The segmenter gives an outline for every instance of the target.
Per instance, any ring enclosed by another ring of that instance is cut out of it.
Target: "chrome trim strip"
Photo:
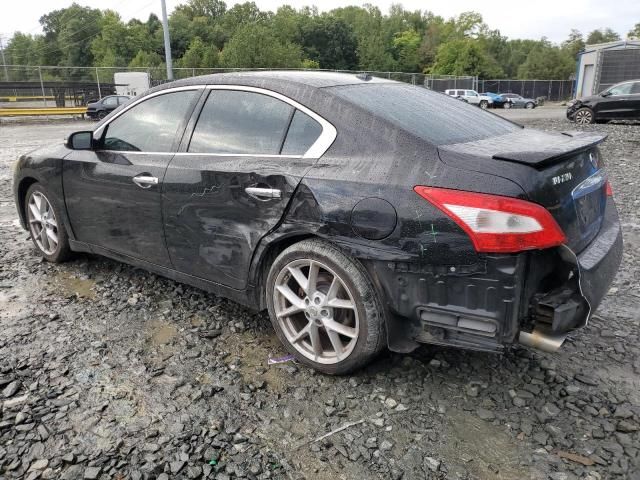
[[[274,158],[281,158],[300,159],[305,157],[299,155],[288,155],[266,154],[250,154],[242,153],[244,154],[230,153],[206,153],[184,152],[151,152],[131,151],[109,150],[99,150],[102,152],[106,152],[114,154],[141,155],[161,155],[184,156],[201,156],[224,157],[251,157]]]
[[[199,153],[198,155],[215,156],[242,156],[253,157],[318,159],[330,148],[337,136],[337,130],[331,123],[310,109],[294,100],[279,93],[262,88],[239,85],[189,85],[191,86],[176,87],[164,89],[145,96],[128,104],[124,108],[94,131],[94,135],[101,136],[104,129],[107,125],[134,106],[148,99],[164,94],[181,91],[205,89],[210,90],[230,90],[254,92],[277,98],[308,115],[318,122],[322,128],[322,132],[316,141],[307,151],[304,155],[245,154],[209,153]],[[104,151],[131,154],[170,154],[174,152],[146,152],[104,150]],[[196,155],[192,152],[176,152],[175,155]]]

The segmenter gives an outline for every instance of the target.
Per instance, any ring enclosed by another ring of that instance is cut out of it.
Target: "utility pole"
[[[2,36],[0,36],[0,52],[2,60],[3,65],[4,67],[5,81],[9,81],[8,71],[6,63],[4,51],[4,47],[2,41]]]
[[[171,51],[170,42],[170,38],[165,0],[161,0],[162,12],[162,20],[164,37],[165,57],[167,73],[167,80],[173,80],[173,73]]]

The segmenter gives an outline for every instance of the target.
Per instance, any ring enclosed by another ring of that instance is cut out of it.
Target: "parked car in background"
[[[468,103],[476,105],[484,109],[488,108],[493,105],[493,100],[490,96],[478,94],[475,90],[459,89],[449,89],[445,90],[445,94],[449,95],[464,101]]]
[[[552,133],[529,129],[429,89],[384,79],[326,72],[243,72],[194,77],[154,87],[96,125],[93,130],[73,133],[62,143],[21,155],[15,166],[13,186],[18,213],[40,255],[50,262],[62,262],[74,251],[104,255],[233,299],[257,310],[268,310],[277,337],[300,362],[329,374],[344,374],[364,365],[384,348],[406,353],[426,343],[500,353],[515,342],[555,352],[569,331],[585,326],[609,288],[623,256],[621,226],[598,146],[605,138],[595,133]]]
[[[129,102],[132,97],[120,95],[112,95],[104,97],[96,102],[92,102],[87,105],[87,116],[93,119],[101,119],[107,116],[111,112],[120,106]]]
[[[492,105],[489,105],[495,108],[503,108],[504,104],[507,100],[500,94],[489,92],[479,94],[482,96],[486,96],[492,99],[493,101]]]
[[[618,83],[597,95],[582,97],[568,102],[566,114],[567,118],[579,124],[588,124],[596,122],[604,122],[616,119],[621,119],[640,120],[640,79]]]
[[[538,104],[537,100],[535,99],[523,97],[520,95],[512,93],[501,94],[504,100],[503,108],[524,108],[531,109],[535,108]]]

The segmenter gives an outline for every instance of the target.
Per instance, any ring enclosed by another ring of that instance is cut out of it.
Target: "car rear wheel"
[[[575,123],[583,125],[594,123],[594,116],[593,111],[589,108],[584,107],[578,110],[575,114],[574,119]]]
[[[48,261],[56,263],[62,262],[69,258],[71,253],[67,233],[63,224],[59,209],[52,203],[50,194],[39,183],[35,183],[28,190],[25,199],[25,215],[32,240],[42,256]]]
[[[533,109],[535,106],[536,105],[532,102],[527,102],[525,106],[525,108],[529,109]]]
[[[97,118],[100,120],[106,117],[108,113],[104,111],[99,111],[97,114]]]
[[[488,101],[484,100],[482,100],[479,105],[481,109],[487,109],[488,107]]]
[[[277,335],[286,348],[302,363],[327,374],[346,374],[368,363],[385,345],[384,323],[381,304],[365,269],[358,263],[328,243],[317,240],[305,240],[286,249],[278,256],[271,267],[267,280],[266,296],[269,313]]]

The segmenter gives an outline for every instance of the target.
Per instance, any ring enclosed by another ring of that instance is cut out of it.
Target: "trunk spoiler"
[[[562,132],[560,135],[567,137],[566,141],[549,142],[546,146],[542,143],[536,146],[537,142],[528,142],[528,145],[524,145],[514,142],[518,148],[512,151],[507,150],[496,153],[491,156],[492,159],[514,162],[523,164],[538,168],[553,164],[565,158],[579,153],[588,149],[592,148],[601,143],[606,139],[607,135],[596,134],[585,132],[574,131],[570,132]]]

